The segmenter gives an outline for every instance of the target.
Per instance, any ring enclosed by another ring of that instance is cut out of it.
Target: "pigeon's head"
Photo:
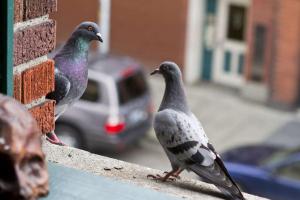
[[[97,40],[101,42],[103,42],[103,41],[102,37],[100,33],[100,29],[98,25],[96,23],[92,22],[91,22],[85,21],[87,22],[82,22],[82,23],[78,25],[73,33],[73,35],[77,35],[75,36],[80,37],[86,39],[88,41]]]
[[[181,72],[179,67],[176,63],[168,61],[164,61],[166,62],[161,63],[159,67],[152,72],[151,75],[157,74],[161,74],[166,80],[177,79],[181,79]]]

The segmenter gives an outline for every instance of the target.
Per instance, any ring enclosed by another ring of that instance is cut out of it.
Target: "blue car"
[[[233,179],[234,179],[244,192],[276,200],[296,200],[300,199],[300,148],[296,149],[287,149],[280,147],[264,145],[255,145],[251,146],[245,146],[236,148],[223,153],[221,156],[224,161],[227,168]]]

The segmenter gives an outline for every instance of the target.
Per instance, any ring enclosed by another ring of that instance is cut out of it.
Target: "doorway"
[[[247,12],[250,1],[248,0],[221,0],[218,4],[218,9],[216,27],[216,36],[215,53],[213,61],[213,80],[222,84],[229,85],[234,87],[238,87],[242,85],[244,79],[243,78],[244,65],[246,48],[246,38],[247,16]]]

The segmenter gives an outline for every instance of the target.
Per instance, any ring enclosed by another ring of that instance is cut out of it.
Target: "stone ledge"
[[[69,147],[56,146],[44,141],[43,148],[48,161],[56,163],[72,168],[92,173],[96,175],[110,178],[114,180],[125,182],[133,184],[150,189],[152,189],[178,198],[187,199],[204,199],[202,200],[224,199],[224,196],[212,185],[196,180],[190,179],[183,177],[179,180],[175,182],[170,182],[162,183],[146,178],[147,174],[162,174],[162,171],[157,170],[109,158],[94,154],[81,150]],[[263,200],[264,198],[253,196],[254,195],[245,194],[246,200]]]

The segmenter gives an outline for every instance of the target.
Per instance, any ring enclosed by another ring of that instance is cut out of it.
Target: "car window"
[[[295,148],[283,149],[282,150],[274,151],[275,152],[269,155],[271,156],[269,156],[263,160],[262,160],[260,164],[263,165],[270,165],[281,162],[287,157],[294,154],[298,152],[300,152],[300,148],[298,147]]]
[[[86,89],[84,93],[81,98],[83,100],[93,102],[98,102],[101,97],[100,94],[100,88],[98,82],[97,82],[93,80],[88,80],[87,88]]]
[[[281,167],[277,170],[277,174],[280,176],[286,177],[291,179],[300,180],[300,162],[294,162],[296,163],[292,163],[288,165]]]
[[[140,71],[137,72],[132,75],[131,75],[118,81],[117,86],[119,98],[119,102],[121,105],[126,103],[145,94],[145,93],[147,90],[147,84],[145,80],[145,78],[142,72]]]

